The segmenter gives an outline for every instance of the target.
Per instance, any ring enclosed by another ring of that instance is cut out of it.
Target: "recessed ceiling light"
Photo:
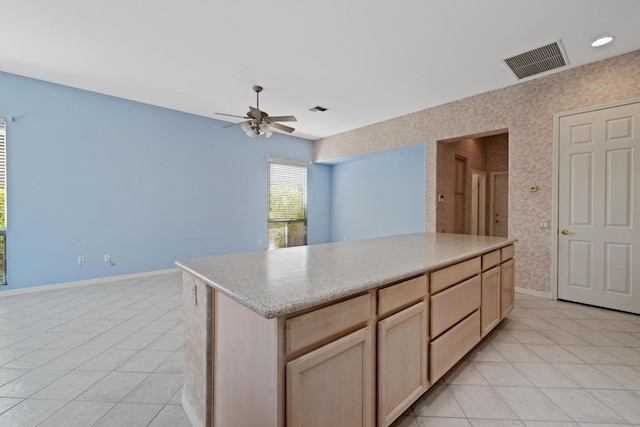
[[[591,44],[592,47],[599,47],[608,44],[614,40],[614,36],[602,36],[593,41]]]

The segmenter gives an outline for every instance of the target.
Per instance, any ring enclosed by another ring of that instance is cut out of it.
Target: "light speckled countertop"
[[[514,243],[516,239],[494,237],[432,233],[416,233],[370,239],[304,246],[284,249],[191,259],[175,262],[179,267],[203,280],[221,292],[266,318],[278,317],[414,276]]]

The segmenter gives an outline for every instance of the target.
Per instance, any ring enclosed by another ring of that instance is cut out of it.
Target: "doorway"
[[[557,273],[557,297],[561,299],[640,314],[640,274],[635,270],[640,268],[640,208],[637,202],[640,198],[640,149],[640,135],[636,129],[640,121],[640,99],[631,102],[556,115],[557,172],[557,239],[555,264]]]
[[[497,231],[508,236],[508,180],[509,160],[508,134],[505,129],[477,136],[437,141],[436,195],[437,199],[436,214],[436,232],[449,233],[492,235],[495,228],[495,207],[492,208],[493,192],[493,174],[503,173],[500,190],[504,192],[498,199],[502,204],[499,210],[502,227]]]

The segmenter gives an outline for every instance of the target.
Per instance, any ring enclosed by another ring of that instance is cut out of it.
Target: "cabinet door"
[[[513,310],[514,306],[514,297],[515,275],[515,259],[511,259],[501,264],[501,319],[503,318]]]
[[[421,302],[379,322],[378,327],[378,426],[388,426],[418,399],[428,386],[427,371],[428,364],[427,345],[427,336],[428,332],[427,323],[428,315],[426,302]]]
[[[304,355],[286,364],[287,400],[287,427],[354,426],[373,426],[374,418],[373,333],[372,327],[367,327]]]
[[[500,287],[501,283],[501,267],[497,266],[483,273],[482,274],[482,287],[481,310],[481,336],[483,337],[487,334],[498,324],[501,319],[501,304],[500,306],[501,291]]]

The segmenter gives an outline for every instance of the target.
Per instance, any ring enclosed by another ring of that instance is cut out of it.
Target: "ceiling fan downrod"
[[[253,86],[253,89],[256,93],[256,109],[260,110],[259,109],[259,94],[263,89],[263,87],[258,85],[254,85],[256,86]]]

